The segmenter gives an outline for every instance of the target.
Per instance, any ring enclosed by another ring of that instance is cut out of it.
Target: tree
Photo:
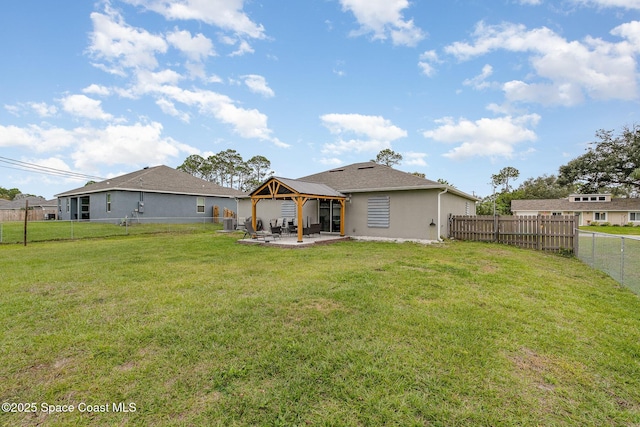
[[[187,157],[181,165],[177,167],[177,169],[203,179],[207,179],[206,174],[206,166],[207,160],[199,155],[195,154]]]
[[[14,200],[14,199],[17,195],[21,194],[21,192],[18,188],[7,189],[3,187],[0,187],[0,199]]]
[[[615,136],[613,131],[598,130],[595,134],[598,140],[590,144],[586,153],[559,168],[559,180],[564,185],[574,184],[581,193],[595,193],[605,191],[618,195],[637,196],[640,192],[640,125],[629,127],[625,126],[619,135]]]
[[[512,167],[505,167],[497,174],[492,175],[491,180],[493,186],[496,187],[503,186],[503,192],[509,192],[509,182],[511,179],[516,180],[519,176],[519,172],[516,168]]]
[[[513,193],[514,195],[514,199],[556,199],[565,198],[574,191],[573,186],[561,185],[558,179],[555,175],[545,175],[535,178],[529,178],[522,183]]]
[[[249,179],[246,183],[246,187],[245,192],[252,188],[255,188],[267,178],[273,175],[274,171],[270,170],[271,166],[271,162],[265,157],[260,155],[256,155],[247,161],[246,164],[251,172]]]
[[[375,160],[370,160],[373,162],[391,167],[398,164],[402,161],[403,157],[400,153],[397,153],[390,149],[382,149],[378,154]]]
[[[272,175],[274,172],[270,170],[271,164],[269,160],[263,156],[254,156],[248,162],[243,161],[242,157],[236,150],[228,149],[207,157],[206,159],[199,155],[191,155],[177,168],[192,175],[220,185],[239,189],[243,191],[248,191],[254,187],[267,177]]]

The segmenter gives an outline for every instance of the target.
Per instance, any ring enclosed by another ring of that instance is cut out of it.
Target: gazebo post
[[[345,208],[346,206],[345,199],[343,198],[339,200],[341,206],[340,215],[340,236],[343,237],[345,236],[345,225],[344,220],[345,222]]]
[[[251,199],[252,203],[252,223],[253,229],[257,231],[257,217],[256,219],[257,214],[257,210],[256,206],[260,199],[256,198],[253,198]]]
[[[304,225],[303,218],[303,206],[305,201],[303,197],[297,196],[295,198],[297,206],[297,214],[298,220],[297,231],[298,243],[303,243],[303,229]]]

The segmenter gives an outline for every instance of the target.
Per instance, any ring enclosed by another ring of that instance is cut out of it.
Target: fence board
[[[578,242],[578,224],[576,216],[474,216],[450,215],[449,222],[449,237],[460,240],[496,242],[520,247],[546,251],[552,251],[556,252],[566,250],[576,253]]]

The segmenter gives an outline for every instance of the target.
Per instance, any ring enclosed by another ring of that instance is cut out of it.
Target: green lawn
[[[207,233],[149,235],[0,246],[0,361],[0,397],[3,402],[36,403],[37,413],[0,413],[1,425],[280,426],[302,425],[349,426],[443,426],[558,425],[631,426],[640,424],[640,298],[576,259],[492,244],[456,242],[430,246],[371,242],[345,242],[296,250],[235,244],[238,235]],[[72,413],[44,413],[45,405],[75,405]],[[87,405],[108,405],[109,412],[80,412]],[[113,412],[131,403],[136,412]]]
[[[119,225],[117,220],[101,221],[33,221],[27,223],[27,242],[39,242],[55,240],[68,240],[142,234],[151,234],[167,232],[201,232],[207,230],[218,230],[222,229],[222,224],[211,224],[211,218],[203,218],[202,222],[178,223],[139,223],[134,219],[130,220],[128,225]],[[24,222],[18,221],[0,223],[0,243],[24,243]]]
[[[628,227],[630,226],[579,226],[580,230],[593,232],[622,235],[640,235],[640,226]]]

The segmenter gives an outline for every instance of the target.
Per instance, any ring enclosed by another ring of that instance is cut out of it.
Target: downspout
[[[437,225],[437,241],[442,242],[440,231],[441,231],[441,198],[440,196],[448,192],[448,188],[445,188],[442,192],[438,193],[437,206],[437,220],[438,218]]]

